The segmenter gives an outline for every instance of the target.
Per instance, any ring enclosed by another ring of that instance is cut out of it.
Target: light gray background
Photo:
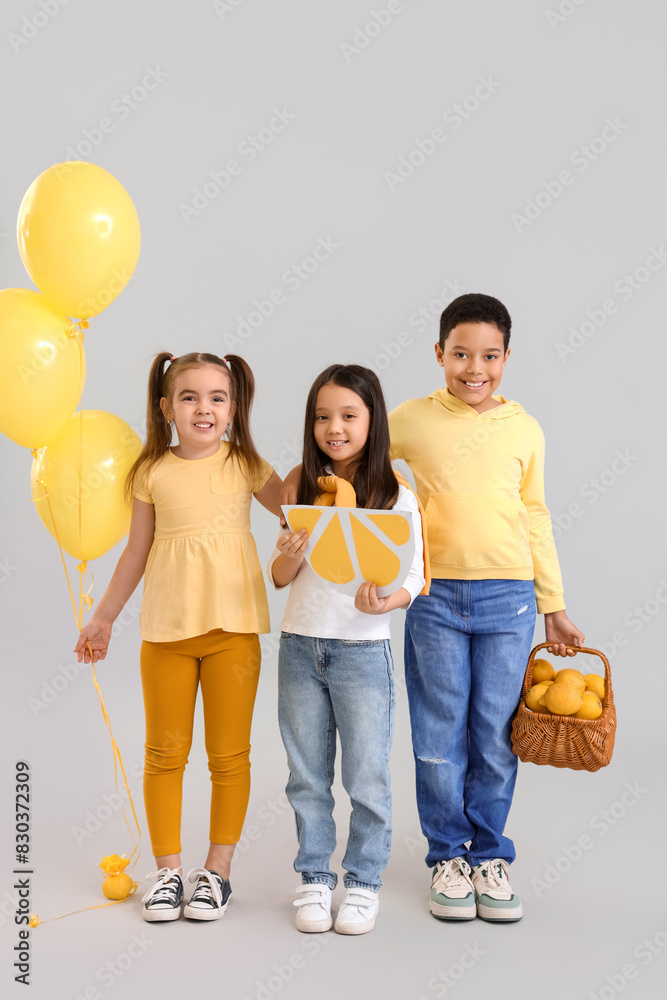
[[[143,997],[151,988],[167,999],[204,988],[232,1000],[382,995],[403,1000],[502,996],[658,998],[666,970],[667,915],[659,865],[664,843],[664,544],[664,265],[629,296],[613,286],[665,241],[664,8],[657,0],[561,2],[571,13],[555,23],[556,2],[408,2],[363,49],[346,57],[341,45],[388,3],[237,0],[231,4],[70,0],[25,45],[12,40],[41,9],[37,1],[9,0],[1,11],[2,160],[0,261],[3,287],[31,287],[14,242],[17,211],[29,183],[108,117],[115,127],[88,156],[123,182],[138,209],[144,242],[134,280],[87,331],[84,406],[115,412],[143,434],[146,376],[152,352],[233,349],[226,335],[275,287],[288,292],[285,302],[239,347],[258,378],[254,428],[259,448],[283,476],[297,459],[306,391],[314,376],[331,361],[377,363],[390,407],[442,384],[432,353],[440,308],[457,287],[502,297],[514,318],[513,351],[501,389],[539,419],[547,438],[547,497],[555,522],[569,614],[592,645],[608,644],[620,722],[613,764],[595,775],[522,764],[508,830],[519,849],[512,880],[525,901],[520,925],[442,924],[427,913],[428,877],[415,805],[406,699],[400,682],[393,766],[396,834],[377,929],[368,937],[311,939],[293,929],[294,822],[281,797],[287,772],[276,720],[276,647],[284,597],[270,594],[272,621],[253,727],[253,785],[247,825],[256,837],[233,865],[235,900],[225,920],[205,926],[144,924],[137,901],[48,923],[32,934],[33,998]],[[14,760],[27,757],[33,770],[33,907],[43,919],[102,901],[94,870],[102,855],[132,849],[120,812],[104,805],[114,791],[112,757],[90,672],[71,668],[76,633],[58,550],[31,507],[29,452],[1,439],[4,492],[2,550],[3,661],[1,982],[4,996],[26,995],[13,981],[12,810]],[[145,833],[137,877],[153,869],[142,804],[143,713],[138,668],[138,592],[130,603],[99,675]],[[272,116],[275,107],[295,116],[283,132],[188,224],[179,210]],[[202,864],[205,855],[209,788],[200,718],[185,782],[184,864]],[[391,190],[384,175],[438,126],[448,137],[406,182]],[[568,167],[575,181],[519,233],[511,217]],[[320,238],[340,245],[299,290],[287,289],[280,276],[310,253]],[[611,296],[618,310],[563,361],[556,348]],[[582,172],[569,158],[601,134],[607,117],[620,122],[618,138]],[[457,129],[442,115],[474,93],[480,77],[492,78],[494,91]],[[122,119],[116,102],[140,84],[149,66],[167,77]],[[255,504],[252,524],[263,564],[273,546],[276,522]],[[101,597],[123,547],[94,563],[96,597]],[[125,957],[134,935],[144,936],[145,950],[116,978],[103,967]],[[31,710],[57,676],[70,676],[48,708]],[[402,614],[394,614],[396,675],[402,676]],[[75,830],[99,812],[101,827],[77,844]],[[390,362],[383,354],[404,330],[408,342]],[[409,317],[430,304],[432,318],[422,331]],[[566,851],[586,834],[588,849],[570,863]],[[478,957],[460,979],[459,959],[467,947]],[[348,809],[342,793],[336,810],[342,840]],[[625,984],[618,971],[629,962],[636,972]],[[557,873],[549,889],[539,890],[547,870]],[[573,502],[579,515],[568,524],[562,516]],[[658,955],[643,950],[643,939],[655,940]],[[284,982],[292,956],[298,969]]]

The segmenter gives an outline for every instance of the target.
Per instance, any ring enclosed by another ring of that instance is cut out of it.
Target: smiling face
[[[328,383],[318,390],[313,431],[317,445],[330,460],[335,475],[348,479],[348,470],[352,471],[362,456],[367,441],[370,425],[370,412],[360,396],[351,390],[332,383]]]
[[[495,325],[481,322],[458,323],[445,339],[442,350],[439,344],[435,345],[437,362],[443,367],[446,383],[452,394],[468,404],[480,413],[500,405],[492,396],[501,381],[503,370],[511,352],[504,353],[503,333]]]
[[[162,398],[160,402],[161,409],[167,420],[174,420],[180,444],[173,452],[179,456],[187,459],[208,457],[217,451],[220,440],[233,416],[235,406],[231,400],[230,379],[226,372],[217,366],[207,365],[202,367],[187,369],[176,376],[171,399]]]

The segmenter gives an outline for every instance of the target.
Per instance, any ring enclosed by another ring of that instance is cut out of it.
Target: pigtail
[[[166,419],[160,407],[160,399],[165,395],[164,388],[165,364],[174,357],[171,353],[163,351],[155,355],[149,374],[147,400],[146,423],[146,441],[141,452],[129,471],[125,484],[125,498],[127,503],[131,505],[133,484],[141,468],[147,473],[152,467],[165,453],[171,444],[172,434],[170,423]]]
[[[255,380],[251,369],[244,359],[236,355],[226,355],[223,361],[228,364],[232,380],[235,409],[228,435],[230,446],[230,457],[234,459],[241,458],[245,465],[249,481],[253,482],[261,475],[262,463],[253,441],[250,426],[250,416],[255,390]]]

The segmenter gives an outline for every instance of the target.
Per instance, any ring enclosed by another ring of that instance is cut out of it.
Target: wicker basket
[[[512,727],[512,744],[514,753],[523,761],[581,770],[595,771],[609,764],[613,750],[616,726],[616,716],[609,663],[605,655],[596,649],[571,645],[567,647],[576,651],[600,656],[605,665],[605,690],[602,715],[594,720],[579,719],[572,716],[549,715],[533,712],[525,705],[525,696],[531,686],[534,660],[538,651],[552,644],[545,642],[534,647],[530,655],[523,684],[519,706]]]

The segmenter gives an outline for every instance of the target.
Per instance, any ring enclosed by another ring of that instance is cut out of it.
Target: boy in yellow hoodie
[[[518,760],[512,751],[510,734],[538,612],[545,615],[546,640],[555,655],[574,655],[564,644],[583,644],[584,636],[565,615],[561,577],[544,492],[544,436],[538,423],[517,403],[495,394],[508,359],[511,319],[503,303],[489,295],[467,294],[454,299],[442,313],[435,353],[447,384],[424,398],[405,401],[389,414],[392,459],[404,459],[414,474],[418,495],[425,508],[432,581],[429,596],[417,597],[406,614],[405,664],[421,826],[429,847],[426,863],[433,868],[429,911],[439,918],[461,920],[479,917],[496,921],[515,921],[522,917],[522,904],[509,883],[508,868],[515,857],[514,844],[503,833],[513,796]]]

